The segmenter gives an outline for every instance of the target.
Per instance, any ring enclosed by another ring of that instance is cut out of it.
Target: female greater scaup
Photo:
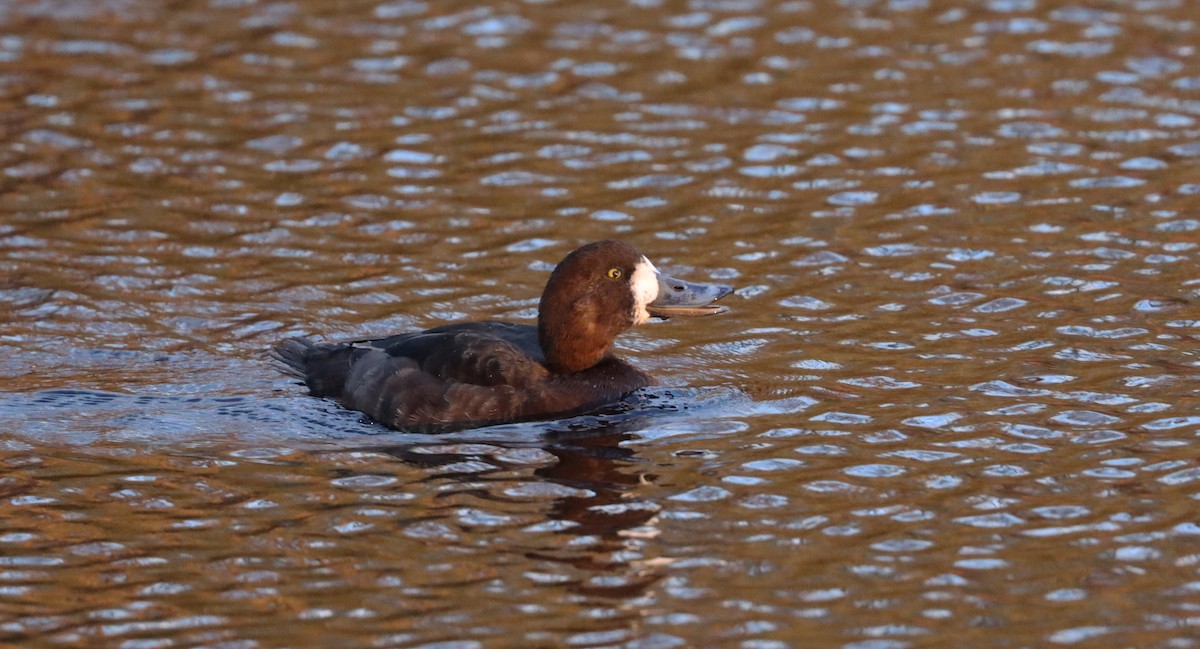
[[[612,240],[588,244],[570,253],[552,272],[540,300],[537,326],[491,321],[454,324],[377,339],[319,344],[302,338],[284,340],[270,351],[282,371],[303,380],[314,396],[333,398],[391,428],[416,432],[443,432],[494,424],[577,415],[613,402],[651,383],[651,377],[613,355],[613,343],[618,334],[653,317],[710,315],[727,310],[711,304],[732,292],[731,286],[691,284],[660,274],[649,260],[628,243]]]

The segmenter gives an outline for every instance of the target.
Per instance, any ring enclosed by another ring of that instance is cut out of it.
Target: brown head
[[[538,335],[547,365],[554,373],[571,373],[588,369],[612,353],[612,347],[617,335],[635,325],[643,323],[651,317],[690,316],[718,313],[725,309],[710,304],[733,290],[728,286],[692,284],[661,275],[649,260],[628,243],[614,239],[588,244],[572,252],[557,265],[547,283],[539,304]]]

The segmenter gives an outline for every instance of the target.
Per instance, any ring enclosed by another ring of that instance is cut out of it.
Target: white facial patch
[[[645,307],[657,299],[659,291],[658,276],[658,271],[644,255],[634,268],[630,283],[634,298],[634,308],[633,319],[636,326],[648,321],[651,317]]]

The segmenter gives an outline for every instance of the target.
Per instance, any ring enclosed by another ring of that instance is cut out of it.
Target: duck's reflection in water
[[[469,444],[410,445],[381,449],[403,461],[436,472],[436,481],[459,480],[462,489],[446,489],[441,496],[460,502],[465,490],[474,496],[474,502],[492,502],[500,515],[513,515],[515,507],[527,524],[524,529],[539,531],[507,548],[529,558],[561,567],[559,584],[580,595],[624,599],[641,597],[662,575],[658,568],[666,559],[646,557],[645,544],[659,534],[656,524],[660,506],[638,494],[656,478],[648,464],[622,443],[646,422],[626,421],[597,421],[593,427],[581,426],[549,433],[538,448]],[[519,485],[515,489],[512,465],[479,471],[481,457],[489,464],[501,464],[514,453],[529,460],[532,452],[541,456],[534,469],[519,471]],[[532,500],[521,497],[529,494],[543,496]],[[535,511],[539,520],[528,520]]]

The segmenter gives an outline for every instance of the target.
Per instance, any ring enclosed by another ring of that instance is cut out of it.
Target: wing
[[[391,357],[411,359],[417,369],[442,380],[485,386],[502,386],[525,387],[543,380],[549,374],[543,363],[543,355],[537,340],[537,330],[533,326],[491,321],[449,325],[420,332],[352,343],[355,347],[379,350]]]

